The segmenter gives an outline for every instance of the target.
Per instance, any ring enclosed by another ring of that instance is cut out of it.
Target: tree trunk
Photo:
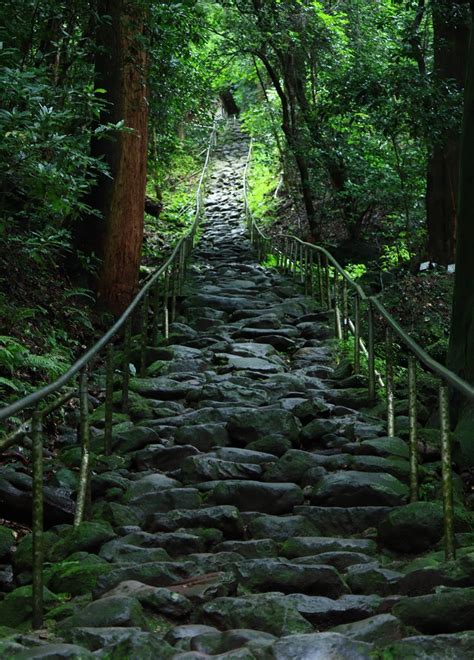
[[[457,233],[456,267],[448,363],[449,367],[468,382],[474,385],[474,260],[472,254],[474,242],[474,38],[471,38],[467,66],[467,78],[465,94],[464,117],[461,146],[461,161]],[[459,436],[462,449],[470,464],[474,466],[474,443],[472,439],[472,430],[474,423],[474,404],[464,405],[460,408]]]
[[[220,95],[222,106],[225,112],[226,116],[237,116],[240,114],[240,110],[235,99],[233,94],[230,88],[225,89],[221,90]]]
[[[98,284],[98,302],[101,307],[116,314],[122,312],[132,300],[138,286],[138,277],[143,236],[147,151],[147,97],[146,78],[147,58],[141,40],[144,31],[145,5],[141,2],[132,3],[125,0],[101,0],[99,4],[101,23],[98,29],[96,65],[96,85],[107,90],[106,97],[108,104],[101,115],[101,122],[116,122],[123,121],[126,131],[117,131],[113,140],[95,140],[92,146],[93,155],[104,159],[110,169],[111,177],[102,177],[93,194],[93,206],[104,216],[94,222],[95,230],[89,240],[89,245],[102,260]]]
[[[316,212],[312,196],[308,162],[306,157],[303,153],[303,148],[299,139],[298,128],[292,120],[295,110],[283,88],[278,75],[267,57],[262,52],[255,53],[263,63],[280,100],[282,111],[282,130],[289,148],[295,160],[300,179],[303,199],[309,230],[312,238],[316,243],[320,237],[320,229],[318,224]]]
[[[432,261],[443,264],[453,263],[455,255],[457,214],[457,197],[459,181],[460,136],[458,130],[452,129],[444,132],[432,149],[429,159],[426,201],[428,233],[428,247],[429,257]],[[433,0],[433,21],[434,73],[438,84],[454,83],[461,91],[465,81],[465,72],[470,30],[467,15],[467,3],[463,0]]]

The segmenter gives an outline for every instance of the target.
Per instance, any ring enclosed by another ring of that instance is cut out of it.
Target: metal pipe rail
[[[444,529],[444,547],[447,560],[455,557],[453,481],[452,473],[451,429],[449,415],[449,385],[470,402],[474,402],[474,387],[431,357],[400,325],[386,309],[377,297],[368,295],[348,274],[328,250],[321,246],[308,243],[292,235],[284,234],[269,239],[258,226],[249,205],[248,194],[249,188],[248,179],[252,155],[253,141],[251,141],[244,174],[243,190],[245,215],[251,240],[261,260],[272,254],[276,261],[277,268],[300,279],[306,294],[313,296],[316,288],[320,303],[334,313],[335,334],[337,339],[347,339],[350,332],[354,338],[354,373],[359,375],[361,368],[361,352],[367,359],[368,387],[369,399],[375,402],[377,395],[377,382],[384,389],[387,407],[387,436],[394,436],[396,431],[394,381],[394,341],[400,342],[407,350],[408,356],[407,380],[409,424],[410,502],[416,502],[419,496],[419,468],[417,438],[417,364],[421,365],[439,380],[439,398]],[[375,369],[375,323],[383,323],[385,334],[385,383]],[[364,306],[367,317],[367,340],[362,339],[362,310]]]
[[[32,411],[31,419],[0,439],[0,451],[14,444],[20,444],[27,434],[32,438],[33,487],[32,522],[33,546],[33,628],[41,627],[43,619],[43,421],[46,416],[73,398],[78,398],[80,419],[79,436],[82,452],[79,483],[73,526],[79,526],[87,513],[90,502],[89,397],[88,375],[96,358],[106,349],[104,424],[104,453],[109,456],[112,451],[113,400],[117,347],[121,347],[121,408],[124,413],[128,411],[130,367],[130,359],[132,347],[132,321],[139,311],[139,375],[145,375],[147,346],[157,344],[161,325],[164,338],[169,337],[169,325],[175,318],[177,296],[181,293],[186,273],[188,260],[194,246],[197,229],[202,216],[205,184],[212,150],[217,141],[217,119],[212,128],[204,164],[197,187],[194,220],[190,228],[180,239],[165,263],[147,280],[131,303],[112,327],[61,376],[53,382],[18,400],[0,409],[0,422],[5,421],[23,411]],[[59,395],[51,402],[45,401],[53,394]],[[73,386],[65,392],[61,392],[66,385]],[[79,374],[79,385],[77,390],[76,378]]]

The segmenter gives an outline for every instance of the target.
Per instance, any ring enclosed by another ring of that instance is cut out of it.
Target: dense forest
[[[1,244],[2,390],[5,395],[26,391],[24,380],[38,380],[58,374],[92,335],[101,318],[97,313],[122,311],[136,292],[140,270],[156,258],[185,224],[194,177],[219,97],[238,113],[244,129],[256,139],[252,204],[267,226],[288,227],[299,235],[331,247],[348,271],[377,293],[438,360],[446,360],[455,256],[462,106],[471,19],[469,2],[393,2],[309,3],[208,2],[122,3],[95,3],[27,2],[2,9],[2,99]]]
[[[474,4],[473,0],[19,0],[0,6],[0,451],[0,609],[10,633],[12,628],[42,627],[44,606],[51,611],[47,626],[77,650],[52,648],[49,657],[82,657],[81,645],[106,657],[174,657],[311,658],[305,651],[258,640],[192,642],[171,628],[170,620],[216,625],[208,634],[252,628],[275,637],[326,630],[352,638],[345,626],[368,616],[395,616],[399,649],[383,651],[375,634],[353,638],[368,648],[341,646],[341,657],[411,658],[403,644],[408,634],[464,633],[470,600],[413,603],[445,589],[473,586],[474,474]],[[124,626],[162,634],[162,643],[94,640],[64,631],[89,629],[101,598],[134,600],[127,613],[104,619],[104,630]],[[16,405],[68,372],[82,354],[118,323],[118,329],[74,375],[78,384],[55,408]],[[310,598],[387,598],[354,615],[347,604],[321,620],[308,603],[294,609],[277,598],[304,590]],[[165,563],[154,576],[109,565],[132,563]],[[336,575],[311,572],[320,562],[305,560],[322,553]],[[34,644],[22,638],[6,641],[6,657]],[[254,602],[248,615],[244,599],[255,591],[263,601],[260,625]],[[316,509],[356,511],[332,522]],[[267,593],[277,592],[275,621],[266,613]],[[34,477],[43,474],[43,458],[48,458],[43,497]],[[462,639],[464,658],[474,655],[474,640]],[[213,599],[235,600],[223,614]],[[12,614],[20,602],[29,604],[24,618]],[[267,570],[250,562],[276,562]],[[318,305],[306,300],[318,288]],[[198,524],[185,516],[197,509]],[[422,618],[433,605],[433,622]],[[245,646],[244,655],[226,655]]]

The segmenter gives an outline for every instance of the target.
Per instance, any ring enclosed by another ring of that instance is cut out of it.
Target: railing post
[[[314,295],[314,283],[313,279],[314,271],[314,257],[313,250],[309,250],[309,272],[308,270],[309,277],[309,294],[312,298]]]
[[[335,332],[337,340],[342,340],[342,335],[341,318],[339,302],[339,287],[338,274],[335,270],[333,283],[334,289],[334,310]]]
[[[175,264],[171,270],[171,294],[172,292],[171,301],[171,314],[170,316],[172,324],[174,322],[176,315],[177,288],[177,283],[179,276],[176,265]]]
[[[164,328],[163,328],[165,340],[169,338],[169,309],[168,305],[169,289],[169,268],[166,268],[164,276],[163,299],[163,322]]]
[[[320,253],[318,251],[317,256],[317,261],[318,281],[318,285],[319,301],[322,307],[324,301],[323,280],[322,265]]]
[[[185,257],[185,241],[183,240],[180,247],[179,258],[180,256],[179,263],[179,270],[180,274],[179,287],[179,295],[182,294],[185,277],[186,260]]]
[[[160,302],[160,294],[159,285],[157,282],[153,290],[153,317],[152,324],[151,341],[151,345],[155,347],[158,342],[159,330]]]
[[[361,343],[360,320],[360,297],[357,291],[354,300],[354,374],[358,375],[360,372],[360,365]]]
[[[33,629],[40,629],[43,624],[43,561],[44,557],[43,536],[43,512],[44,508],[43,497],[43,448],[42,417],[40,411],[34,410],[32,418],[32,460],[33,472],[32,495],[32,540],[33,544],[32,551],[32,564],[33,582],[32,586],[33,614],[32,619]]]
[[[440,422],[441,440],[442,483],[443,500],[445,558],[448,561],[455,558],[454,515],[453,483],[452,476],[452,463],[449,413],[449,395],[447,386],[441,381],[439,389]]]
[[[344,276],[343,281],[343,339],[347,341],[349,334],[349,302],[347,281]]]
[[[122,412],[127,414],[128,410],[129,391],[130,369],[130,356],[131,350],[132,328],[132,323],[130,315],[125,322],[124,335],[123,354],[122,377]]]
[[[332,308],[331,287],[330,274],[329,261],[326,255],[325,257],[325,273],[326,287],[327,305],[327,309],[330,311]]]
[[[410,461],[410,501],[415,503],[418,499],[418,459],[417,436],[417,395],[416,372],[416,361],[411,354],[408,359],[408,384],[409,406],[409,439]]]
[[[387,435],[391,437],[395,436],[395,421],[394,398],[393,362],[393,349],[392,334],[391,330],[387,326],[386,333],[386,391],[387,413]]]
[[[107,345],[106,360],[106,376],[105,399],[104,434],[104,452],[108,457],[111,453],[112,445],[112,433],[113,411],[114,378],[114,351],[112,341]]]
[[[368,354],[368,393],[370,401],[375,401],[376,395],[376,385],[375,362],[375,353],[374,330],[374,314],[371,302],[369,301],[367,310],[368,318],[368,344],[367,348]]]
[[[141,310],[142,314],[141,323],[140,350],[140,363],[139,374],[141,377],[145,376],[146,368],[146,354],[148,335],[148,322],[149,294],[147,290],[142,300],[142,306]]]
[[[74,527],[78,527],[89,512],[90,504],[90,440],[89,417],[88,386],[87,369],[85,368],[80,372],[79,389],[80,417],[80,437],[82,452],[78,491],[74,521]]]
[[[299,251],[300,271],[300,280],[301,284],[303,284],[305,275],[304,276],[305,271],[304,266],[304,253],[303,246],[301,243],[299,246]]]

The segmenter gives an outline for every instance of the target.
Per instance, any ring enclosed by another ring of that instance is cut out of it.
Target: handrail
[[[201,207],[200,196],[205,174],[207,170],[216,129],[214,125],[207,150],[205,162],[200,178],[196,194],[196,209],[195,218],[190,230],[182,236],[166,261],[150,278],[137,294],[125,311],[107,332],[72,365],[67,371],[54,381],[17,401],[0,409],[0,421],[4,421],[24,409],[32,407],[51,394],[56,392],[65,385],[101,351],[124,326],[145,296],[157,281],[175,260],[186,239],[195,232],[199,219]]]
[[[34,629],[42,626],[43,618],[43,421],[46,416],[73,398],[79,398],[79,436],[82,452],[78,489],[73,526],[78,526],[85,516],[90,498],[90,477],[91,473],[90,450],[88,369],[95,358],[106,348],[104,433],[103,438],[105,455],[110,455],[112,451],[113,404],[116,366],[114,362],[114,340],[121,337],[123,350],[121,376],[121,407],[123,412],[128,412],[130,365],[130,356],[132,348],[132,321],[136,312],[140,309],[139,348],[139,375],[144,375],[146,370],[146,351],[149,344],[156,345],[162,322],[164,338],[169,338],[169,322],[174,320],[176,312],[176,299],[182,290],[189,257],[193,247],[203,208],[204,183],[208,172],[212,148],[216,143],[218,121],[216,117],[212,130],[196,192],[195,213],[193,223],[186,233],[182,235],[168,258],[145,282],[129,306],[107,332],[97,341],[60,377],[30,394],[0,409],[0,421],[6,420],[21,411],[33,408],[32,417],[7,435],[0,438],[0,452],[11,445],[20,443],[26,435],[30,436],[32,444],[33,482],[32,486],[33,586],[32,604]],[[76,387],[70,388],[44,407],[39,406],[49,395],[57,393],[74,379],[80,373],[78,392]],[[153,313],[150,320],[150,305]]]
[[[474,387],[449,369],[434,359],[401,327],[376,296],[368,295],[361,286],[354,281],[328,250],[321,246],[308,243],[292,235],[282,234],[270,240],[258,226],[249,204],[248,193],[248,181],[253,145],[251,139],[244,175],[243,190],[245,214],[252,243],[256,246],[259,257],[263,259],[268,253],[276,257],[277,267],[300,278],[305,287],[305,293],[313,294],[315,279],[318,285],[320,299],[334,314],[336,337],[340,339],[347,337],[350,331],[354,337],[354,373],[359,374],[361,349],[366,354],[368,363],[368,398],[375,401],[377,374],[375,367],[375,321],[382,320],[385,325],[385,355],[386,371],[385,384],[379,379],[379,383],[384,385],[387,407],[387,434],[394,437],[396,422],[395,415],[393,350],[395,338],[408,349],[408,389],[410,484],[410,501],[417,501],[419,493],[418,476],[417,407],[416,363],[420,363],[439,379],[439,399],[445,553],[447,560],[455,557],[454,528],[454,506],[452,472],[451,430],[449,418],[449,403],[448,384],[470,401],[474,403]],[[367,345],[363,342],[361,330],[361,302],[366,306],[368,334]],[[348,292],[349,287],[353,292],[354,322],[350,316],[349,311],[350,303]],[[314,263],[315,252],[317,256],[317,267]],[[341,296],[340,286],[341,281],[343,289]],[[375,317],[375,310],[381,319]]]

